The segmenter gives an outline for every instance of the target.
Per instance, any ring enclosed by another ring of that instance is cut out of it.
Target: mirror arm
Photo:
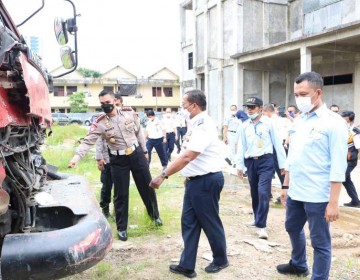
[[[78,65],[78,59],[77,42],[77,32],[76,19],[77,15],[76,14],[76,10],[75,6],[71,0],[64,0],[67,1],[72,5],[73,9],[73,33],[75,34],[73,34],[75,38],[74,43],[75,50],[73,52],[75,55],[75,64],[73,68],[66,72],[56,76],[53,76],[53,78],[59,78],[76,70],[76,69]]]
[[[24,24],[31,18],[41,10],[43,9],[45,4],[45,0],[42,0],[42,6],[33,13],[27,18],[22,22],[21,23],[17,25],[17,28],[23,25]]]

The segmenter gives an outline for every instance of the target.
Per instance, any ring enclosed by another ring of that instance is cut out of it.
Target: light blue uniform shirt
[[[286,154],[284,148],[282,144],[282,138],[273,121],[269,118],[265,116],[262,116],[259,121],[256,125],[251,119],[246,120],[243,124],[243,132],[241,135],[241,143],[239,143],[242,147],[241,152],[238,152],[237,157],[237,169],[241,170],[245,170],[244,163],[244,159],[248,158],[257,157],[267,154],[273,154],[273,147],[276,150],[279,167],[281,169],[285,168]]]
[[[302,114],[295,119],[293,127],[289,130],[290,138],[288,157],[286,164],[286,168],[289,172],[290,179],[288,195],[294,200],[317,203],[328,202],[330,195],[330,182],[343,182],[345,179],[345,173],[347,166],[347,144],[348,132],[345,121],[337,114],[328,109],[325,104],[314,112],[307,114]]]

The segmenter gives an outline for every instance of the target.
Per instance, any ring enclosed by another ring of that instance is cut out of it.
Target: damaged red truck
[[[97,200],[83,177],[60,175],[49,171],[45,160],[42,156],[40,148],[46,136],[51,130],[51,112],[48,94],[52,89],[53,78],[43,67],[39,58],[30,50],[7,11],[2,1],[0,1],[0,170],[0,221],[1,279],[57,279],[86,270],[102,260],[111,247],[112,239],[111,227],[99,210]],[[55,36],[60,45],[65,45],[68,41],[68,34],[75,36],[75,52],[67,46],[62,47],[61,56],[64,67],[68,71],[58,77],[76,70],[77,64],[76,13],[74,4],[69,0],[63,0],[71,3],[75,16],[65,21],[59,18],[55,20]],[[44,7],[44,0],[42,0],[42,6],[27,19],[32,17]]]

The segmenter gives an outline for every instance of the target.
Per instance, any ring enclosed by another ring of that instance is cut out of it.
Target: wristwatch
[[[167,174],[165,170],[163,170],[160,176],[165,179],[169,179],[168,178]]]

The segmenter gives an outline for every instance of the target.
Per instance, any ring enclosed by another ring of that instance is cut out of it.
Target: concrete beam
[[[311,61],[312,59],[311,54],[311,50],[308,48],[303,46],[303,47],[300,48],[300,67],[301,73],[310,72],[311,70]]]

